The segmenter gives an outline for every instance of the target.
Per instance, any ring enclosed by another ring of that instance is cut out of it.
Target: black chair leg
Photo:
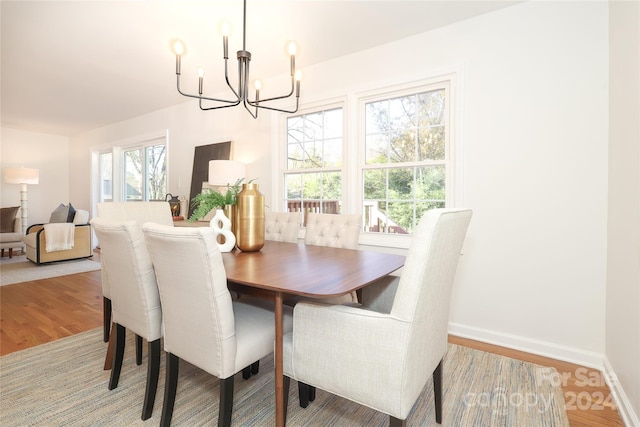
[[[109,298],[103,297],[103,342],[109,342],[111,323],[111,314],[112,310],[111,305],[111,301]]]
[[[251,374],[254,375],[258,374],[259,372],[259,360],[251,364]]]
[[[312,386],[309,386],[309,402],[313,402],[315,400],[316,396],[316,387]]]
[[[248,366],[242,369],[242,378],[246,380],[250,378],[251,376],[251,366]]]
[[[121,325],[114,323],[115,328],[113,332],[115,335],[115,346],[114,357],[112,362],[112,366],[110,380],[108,388],[110,391],[117,387],[123,361],[123,357],[125,348],[125,343],[126,329]]]
[[[443,361],[441,360],[436,368],[433,373],[434,398],[436,421],[438,424],[442,424],[442,365]]]
[[[142,414],[142,420],[146,420],[151,417],[153,410],[157,388],[160,365],[160,339],[148,343],[148,367],[146,388]]]
[[[218,426],[227,427],[231,426],[231,422],[233,407],[234,377],[235,376],[231,376],[225,379],[220,379],[220,394],[219,413]]]
[[[287,411],[288,407],[288,401],[290,385],[290,377],[284,376],[283,377],[283,381],[284,409],[284,421],[286,426]]]
[[[166,353],[166,375],[165,384],[164,399],[160,425],[162,427],[170,427],[172,416],[175,400],[178,380],[179,362],[179,358],[171,353]]]
[[[397,418],[390,416],[390,427],[405,427],[406,425],[406,420],[401,420]]]
[[[135,339],[136,345],[136,365],[140,366],[142,363],[142,352],[143,338],[140,336],[136,334],[136,341]]]
[[[310,386],[306,384],[299,381],[298,380],[299,401],[300,407],[304,408],[308,407],[309,403],[309,388]]]

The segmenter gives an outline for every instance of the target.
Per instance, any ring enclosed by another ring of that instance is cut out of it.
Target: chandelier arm
[[[227,62],[228,64],[228,58],[225,58],[225,80],[227,85],[234,94],[238,100],[238,103],[241,98],[236,91],[232,86],[229,79],[228,72],[228,67]],[[237,91],[240,91],[240,87],[239,90]],[[237,105],[239,105],[238,104],[234,104]]]
[[[207,100],[211,100],[212,99],[205,98],[201,98],[199,101],[199,108],[204,111],[219,109],[225,108],[234,107],[240,104],[242,100],[238,99],[236,102],[226,105],[221,105],[209,107],[203,107],[202,102],[203,99]]]
[[[259,105],[255,104],[250,101],[247,101],[250,105],[260,109],[266,109],[279,112],[288,113],[295,113],[298,111],[299,105],[299,97],[296,97],[296,105],[294,110],[287,110],[263,105]]]
[[[250,105],[254,106],[258,106],[260,103],[265,102],[282,99],[288,98],[292,96],[294,92],[294,88],[295,84],[294,82],[294,78],[292,78],[291,81],[291,91],[286,95],[279,96],[270,98],[256,100],[252,101],[249,99],[247,99]]]
[[[239,97],[235,100],[229,100],[212,98],[199,95],[195,95],[183,92],[180,88],[180,78],[178,74],[177,83],[177,89],[180,94],[184,96],[201,100],[204,100],[216,102],[220,102],[232,104],[228,106],[234,106],[239,104],[241,100]]]
[[[256,106],[255,111],[255,113],[250,109],[246,99],[245,99],[243,103],[245,108],[254,119],[257,119],[258,115],[258,109]]]

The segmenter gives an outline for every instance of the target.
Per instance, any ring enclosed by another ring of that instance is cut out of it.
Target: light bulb
[[[205,72],[203,67],[199,67],[197,71],[199,77],[202,78],[204,76]]]
[[[176,40],[173,44],[173,50],[176,55],[180,56],[184,53],[185,49],[185,47],[184,43],[180,40]]]
[[[255,80],[254,82],[254,86],[257,91],[261,90],[262,86],[262,82],[259,80]]]
[[[288,46],[288,52],[290,56],[292,56],[296,55],[297,51],[297,46],[295,42],[291,41]]]
[[[227,36],[230,34],[231,28],[230,24],[228,22],[224,21],[223,21],[220,26],[220,31],[223,36]]]
[[[302,75],[301,70],[296,70],[295,75],[295,79],[296,81],[300,81],[302,79]]]

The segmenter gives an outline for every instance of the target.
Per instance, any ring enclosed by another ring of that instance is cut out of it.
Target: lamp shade
[[[240,179],[245,178],[246,170],[246,165],[238,161],[228,160],[211,160],[209,163],[208,178],[208,182],[210,185],[223,186],[229,184],[233,185]]]
[[[17,184],[39,184],[39,170],[31,168],[5,168],[4,173],[4,180],[6,183]]]

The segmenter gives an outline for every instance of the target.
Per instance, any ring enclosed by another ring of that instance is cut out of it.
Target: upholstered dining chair
[[[296,243],[298,239],[298,233],[300,229],[301,219],[301,212],[265,212],[265,240]]]
[[[126,328],[132,331],[139,337],[148,340],[148,360],[146,388],[141,419],[145,420],[151,417],[153,410],[159,376],[162,329],[162,310],[153,265],[146,247],[144,236],[140,227],[135,221],[112,221],[104,218],[96,217],[90,222],[100,242],[102,266],[110,279],[111,302],[114,330],[115,347],[108,390],[117,388],[124,356]],[[136,361],[138,364],[138,352],[141,347],[136,348]]]
[[[363,302],[361,306],[333,305],[301,301],[294,307],[294,327],[292,332],[284,336],[283,353],[286,397],[290,378],[319,388],[390,415],[391,426],[404,426],[408,415],[429,379],[433,375],[436,421],[442,423],[442,362],[447,350],[447,331],[451,291],[459,258],[472,212],[467,209],[434,209],[426,213],[415,230],[402,273],[397,277],[390,276],[363,289]]]
[[[275,336],[273,302],[245,297],[239,300],[232,300],[227,284],[226,274],[221,255],[213,230],[209,228],[170,227],[149,223],[145,223],[143,230],[155,269],[163,311],[164,333],[164,347],[166,354],[166,371],[165,390],[161,426],[170,426],[177,389],[179,360],[183,360],[202,369],[220,379],[220,388],[218,426],[227,426],[231,424],[233,405],[234,375],[246,369],[273,352]],[[290,308],[283,307],[283,327],[285,331],[292,331],[292,314]]]
[[[170,207],[168,202],[158,202],[103,202],[97,204],[97,217],[108,219],[114,221],[123,221],[132,220],[136,222],[141,229],[143,222],[150,221],[165,225],[173,225]],[[110,288],[108,274],[104,268],[101,270],[101,278],[103,297],[103,338],[104,342],[109,341],[111,326],[111,305]],[[136,353],[138,362],[140,362],[141,354],[140,339],[136,340],[138,348]]]

